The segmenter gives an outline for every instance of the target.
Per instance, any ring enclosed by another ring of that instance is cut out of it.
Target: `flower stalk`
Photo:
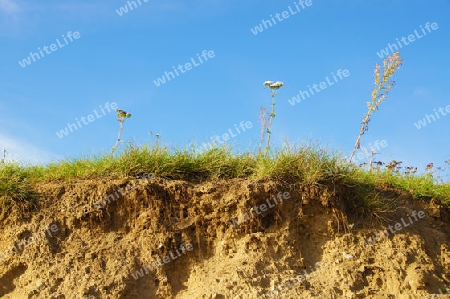
[[[116,144],[112,147],[110,155],[112,157],[116,148],[118,147],[119,142],[123,142],[121,139],[121,135],[123,127],[123,124],[127,118],[131,117],[131,114],[126,112],[122,110],[116,110],[117,117],[120,124],[120,127],[117,139]]]
[[[276,96],[279,89],[280,88],[284,85],[283,83],[279,81],[274,83],[271,81],[265,81],[263,85],[267,87],[272,90],[271,91],[272,102],[271,105],[271,112],[269,116],[269,121],[268,125],[266,129],[267,137],[267,144],[265,153],[267,156],[270,148],[271,133],[271,128],[273,123],[273,119],[274,119],[276,115],[275,112],[275,96]]]

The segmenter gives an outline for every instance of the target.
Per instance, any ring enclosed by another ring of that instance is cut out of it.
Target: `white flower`
[[[284,84],[282,82],[278,81],[277,82],[270,85],[269,87],[272,88],[279,88],[283,86]]]
[[[265,81],[264,84],[264,86],[266,86],[271,89],[278,89],[284,85],[283,82],[278,81],[274,83],[273,81]]]

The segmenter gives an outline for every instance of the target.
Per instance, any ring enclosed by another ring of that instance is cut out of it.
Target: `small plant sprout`
[[[1,161],[0,160],[0,164],[4,164],[6,159],[6,148],[4,148],[3,151],[3,157]]]
[[[121,140],[121,136],[124,120],[125,122],[126,118],[130,118],[131,116],[131,114],[126,112],[122,110],[116,110],[117,117],[120,124],[120,127],[116,143],[112,148],[110,155],[112,157],[114,152],[117,147],[119,143],[120,142],[124,142]]]
[[[156,144],[159,148],[160,137],[161,135],[159,133],[155,134],[153,134],[153,131],[151,130],[149,130],[149,135],[155,136],[156,142]]]
[[[275,96],[276,96],[279,89],[280,88],[284,85],[283,83],[279,81],[274,83],[271,81],[265,81],[263,85],[271,89],[272,104],[272,108],[271,112],[269,116],[269,123],[267,126],[266,130],[267,136],[267,140],[266,155],[267,155],[270,148],[270,144],[271,130],[273,119],[276,116],[275,111]]]
[[[372,100],[371,102],[367,102],[368,111],[363,118],[359,134],[349,161],[351,162],[354,155],[356,151],[360,149],[361,142],[361,138],[368,129],[368,123],[369,123],[371,114],[378,109],[380,104],[388,97],[388,94],[391,88],[395,85],[395,81],[389,81],[396,71],[400,68],[403,63],[403,61],[398,51],[391,55],[386,57],[383,62],[383,74],[381,74],[380,69],[380,65],[376,64],[374,71],[374,86],[371,94]]]

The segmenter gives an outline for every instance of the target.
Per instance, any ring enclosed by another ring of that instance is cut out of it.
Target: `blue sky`
[[[117,103],[117,107],[133,114],[125,123],[122,139],[142,144],[152,140],[149,131],[160,134],[162,143],[175,147],[184,147],[193,142],[209,142],[212,135],[222,135],[230,130],[236,135],[227,141],[243,152],[258,146],[260,127],[258,119],[260,106],[270,106],[270,92],[262,83],[267,80],[285,82],[276,98],[276,116],[272,130],[273,147],[281,146],[285,138],[292,143],[315,141],[349,155],[357,136],[373,84],[373,67],[383,59],[376,53],[412,34],[422,36],[399,49],[405,63],[395,76],[396,86],[371,119],[368,132],[362,139],[363,146],[386,140],[377,159],[385,160],[396,159],[423,169],[429,161],[441,166],[448,158],[450,117],[443,114],[450,101],[445,91],[450,67],[448,39],[450,0],[421,1],[415,0],[344,1],[314,0],[302,4],[298,1],[236,0],[191,0],[137,1],[132,11],[126,1],[48,1],[0,0],[0,108],[3,114],[0,120],[0,148],[6,147],[9,157],[14,155],[23,161],[46,162],[57,159],[109,152],[115,141],[119,125],[115,113],[105,110],[106,103]],[[312,86],[333,78],[339,70],[351,74],[292,106],[288,101]],[[191,67],[158,87],[154,82],[175,67],[191,62]],[[90,115],[92,119],[60,139],[56,133]],[[419,130],[414,124],[443,107],[439,119],[428,121]],[[253,33],[263,20],[270,21],[272,16],[277,21],[257,34]],[[252,122],[252,128],[238,134],[235,128],[241,122]],[[54,51],[47,49],[38,60],[38,50],[53,45]],[[436,23],[437,29],[425,29],[426,23]],[[213,57],[198,59],[202,52]],[[29,52],[36,53],[33,62]],[[23,59],[29,59],[29,65],[24,64]]]

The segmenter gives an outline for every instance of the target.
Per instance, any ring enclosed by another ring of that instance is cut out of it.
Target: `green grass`
[[[270,155],[249,153],[235,154],[227,147],[217,148],[198,154],[195,148],[169,150],[168,148],[130,147],[112,158],[106,155],[73,159],[41,166],[26,166],[15,164],[0,164],[0,207],[3,213],[13,204],[23,205],[33,203],[37,196],[32,189],[36,183],[50,181],[70,181],[76,179],[119,178],[134,176],[144,173],[151,173],[160,177],[197,182],[208,180],[240,178],[250,178],[255,179],[272,178],[290,182],[302,183],[306,186],[321,185],[333,186],[339,184],[352,192],[357,208],[364,213],[372,213],[388,210],[392,204],[381,197],[382,191],[390,188],[411,193],[416,199],[426,200],[437,198],[450,208],[450,183],[438,184],[431,175],[420,175],[408,176],[385,169],[369,171],[348,163],[337,153],[310,144],[295,148],[286,147]]]
[[[18,206],[22,211],[29,210],[34,205],[38,196],[34,191],[29,170],[15,163],[9,164],[0,164],[0,220],[5,219],[5,214],[11,206]]]

